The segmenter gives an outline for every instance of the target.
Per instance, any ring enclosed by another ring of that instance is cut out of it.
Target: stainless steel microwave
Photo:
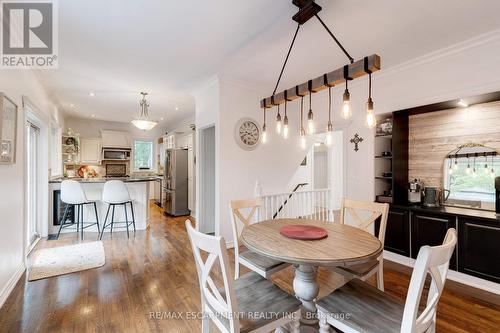
[[[121,161],[126,160],[130,160],[131,154],[131,149],[121,148],[103,148],[102,151],[102,159],[105,160]]]

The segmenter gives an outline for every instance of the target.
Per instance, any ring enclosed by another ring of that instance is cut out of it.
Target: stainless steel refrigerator
[[[163,205],[164,213],[175,216],[189,215],[190,213],[188,206],[188,149],[167,149],[165,156],[164,182],[163,193]]]

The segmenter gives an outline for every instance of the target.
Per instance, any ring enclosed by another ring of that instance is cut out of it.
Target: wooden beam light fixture
[[[308,130],[308,134],[314,134],[315,130],[314,120],[314,116],[312,108],[312,94],[329,88],[329,117],[327,129],[327,141],[331,141],[331,133],[333,130],[333,125],[331,119],[331,88],[344,83],[346,87],[344,92],[341,112],[342,118],[349,119],[352,115],[350,99],[350,95],[347,82],[369,74],[369,95],[366,112],[367,114],[366,126],[370,128],[376,126],[375,114],[373,108],[373,102],[371,94],[371,74],[381,69],[381,60],[378,55],[373,54],[357,61],[352,57],[319,16],[318,13],[323,9],[313,0],[292,0],[292,3],[299,8],[299,11],[291,18],[298,23],[291,43],[287,53],[272,95],[261,100],[260,105],[265,115],[267,109],[277,106],[278,110],[276,121],[276,132],[283,135],[287,139],[289,135],[287,111],[287,103],[296,99],[301,98],[309,94],[309,111],[307,115],[308,119],[307,126]],[[288,89],[278,92],[277,90],[294,44],[301,26],[313,17],[316,17],[348,59],[349,64],[329,72]],[[283,123],[281,117],[279,107],[283,103],[285,106]],[[302,136],[303,129],[301,125],[300,136]],[[303,107],[301,102],[301,113]]]

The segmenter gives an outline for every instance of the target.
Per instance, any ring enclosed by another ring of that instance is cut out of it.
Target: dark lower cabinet
[[[411,222],[411,257],[415,259],[416,258],[421,247],[427,245],[432,246],[441,245],[448,229],[451,228],[456,228],[456,216],[435,215],[427,213],[415,212],[412,213]],[[456,250],[455,250],[450,261],[450,269],[457,270]]]
[[[464,217],[459,217],[459,229],[458,233],[459,237],[459,244],[458,267],[460,272],[478,277],[498,283],[500,283],[500,226],[498,221],[490,222],[486,220]]]
[[[387,222],[384,248],[389,251],[405,256],[410,256],[410,249],[409,242],[410,244],[409,214],[408,210],[394,208],[390,208]],[[379,226],[378,220],[375,228],[378,230]]]

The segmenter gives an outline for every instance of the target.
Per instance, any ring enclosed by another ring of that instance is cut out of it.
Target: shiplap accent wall
[[[459,108],[410,116],[409,121],[409,179],[419,178],[427,185],[443,186],[443,168],[445,156],[452,150],[465,143],[479,143],[500,150],[500,101],[471,106],[467,108]]]

